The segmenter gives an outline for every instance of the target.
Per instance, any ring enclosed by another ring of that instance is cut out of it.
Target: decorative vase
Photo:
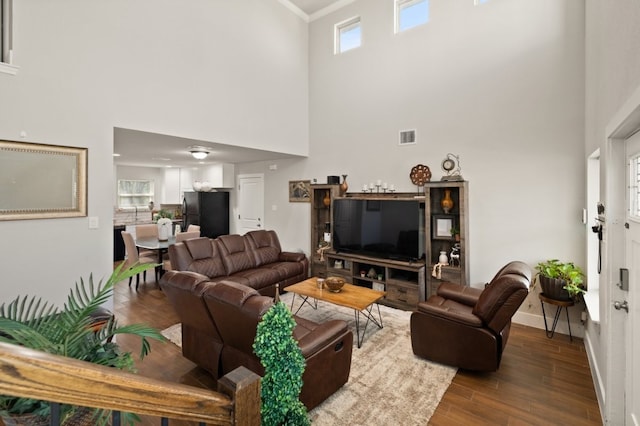
[[[443,265],[449,265],[447,253],[446,251],[440,251],[440,256],[439,254],[438,262]]]
[[[168,240],[168,239],[171,234],[172,226],[172,222],[170,219],[166,218],[160,218],[157,223],[158,229],[158,238],[160,241],[164,241]]]
[[[325,195],[323,199],[323,203],[325,207],[329,207],[331,203],[331,200],[329,191],[326,191]]]
[[[347,175],[345,174],[341,176],[343,177],[343,181],[341,185],[340,186],[340,193],[341,195],[345,195],[348,189],[348,184],[346,180],[347,179]]]
[[[454,205],[453,199],[451,197],[451,189],[445,189],[445,194],[441,201],[441,206],[445,214],[449,214],[452,209]]]

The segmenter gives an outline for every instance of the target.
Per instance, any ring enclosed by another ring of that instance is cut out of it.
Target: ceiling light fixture
[[[198,146],[191,146],[193,147],[189,147],[189,151],[194,158],[200,160],[202,160],[206,158],[209,153],[209,152],[206,148]]]

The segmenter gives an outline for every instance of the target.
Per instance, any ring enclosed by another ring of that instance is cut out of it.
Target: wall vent
[[[400,131],[399,136],[399,145],[406,145],[415,144],[416,142],[416,132],[415,128],[410,130],[406,130]]]

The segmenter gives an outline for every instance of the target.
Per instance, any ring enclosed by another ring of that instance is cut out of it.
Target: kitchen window
[[[141,207],[148,208],[150,202],[153,201],[154,193],[154,181],[150,180],[126,180],[118,180],[118,207],[123,208],[134,207],[139,208]]]

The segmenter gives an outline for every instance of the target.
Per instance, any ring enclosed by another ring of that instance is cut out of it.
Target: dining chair
[[[154,252],[152,256],[139,255],[139,254],[132,235],[125,231],[121,231],[121,233],[125,246],[126,253],[124,269],[128,269],[135,264],[157,264],[156,254]],[[136,291],[139,286],[139,273],[136,276]],[[157,284],[158,278],[158,268],[155,269],[155,279]],[[146,283],[146,271],[143,271],[143,278]],[[129,287],[131,286],[132,278],[134,277],[129,277]]]
[[[199,225],[190,224],[187,229],[186,232],[196,232],[194,231],[200,232],[201,229]]]
[[[176,243],[186,240],[200,237],[200,231],[198,230],[196,231],[176,233],[175,238],[176,236]],[[163,260],[163,270],[168,271],[172,270],[170,259],[167,252]]]
[[[145,224],[141,225],[136,225],[135,229],[136,231],[136,239],[158,239],[158,228],[156,224]],[[142,249],[139,251],[139,255],[142,256],[152,257],[157,254],[152,250]]]

